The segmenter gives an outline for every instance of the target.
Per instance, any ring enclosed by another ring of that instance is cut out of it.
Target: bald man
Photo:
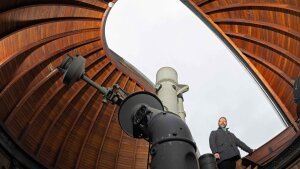
[[[232,133],[226,128],[227,124],[227,120],[225,117],[221,117],[218,122],[219,126],[217,130],[211,132],[209,139],[210,146],[211,150],[215,157],[217,161],[219,169],[235,169],[236,167],[236,161],[241,158],[240,151],[239,153],[238,147],[251,154],[254,150],[249,147],[243,142],[240,140]]]

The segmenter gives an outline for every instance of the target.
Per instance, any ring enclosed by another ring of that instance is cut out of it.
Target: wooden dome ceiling
[[[132,139],[123,132],[118,124],[117,113],[118,107],[102,103],[102,96],[93,88],[82,81],[77,83],[70,88],[63,85],[62,76],[56,69],[67,53],[73,55],[79,53],[86,58],[86,65],[87,75],[98,83],[109,87],[117,83],[129,93],[142,90],[154,92],[153,86],[106,46],[104,31],[105,20],[109,11],[108,2],[99,0],[66,0],[62,1],[54,0],[17,0],[0,3],[0,118],[1,126],[13,141],[28,155],[37,162],[48,168],[147,168],[148,154],[148,143],[142,140]],[[258,76],[283,110],[293,126],[294,136],[298,130],[296,122],[297,117],[295,104],[293,100],[293,82],[299,76],[300,50],[300,12],[298,0],[262,0],[258,1],[240,0],[196,0],[187,2],[193,5],[201,15],[205,17],[237,50]]]

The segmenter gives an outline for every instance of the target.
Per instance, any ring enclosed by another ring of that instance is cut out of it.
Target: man
[[[210,146],[211,150],[215,157],[217,161],[219,169],[235,169],[236,165],[236,161],[241,158],[238,148],[239,147],[245,151],[251,154],[254,150],[250,148],[244,143],[237,138],[234,134],[228,131],[228,128],[226,128],[227,124],[227,120],[225,117],[221,117],[218,122],[219,128],[216,130],[211,132],[209,139]]]

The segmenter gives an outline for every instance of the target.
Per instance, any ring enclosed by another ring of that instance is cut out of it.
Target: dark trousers
[[[235,169],[236,167],[236,161],[240,158],[238,156],[225,160],[218,164],[218,169]]]

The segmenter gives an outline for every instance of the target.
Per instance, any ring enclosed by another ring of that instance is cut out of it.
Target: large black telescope
[[[185,122],[177,115],[171,112],[164,111],[163,104],[157,96],[151,93],[143,91],[144,92],[137,92],[129,95],[117,85],[116,85],[111,89],[101,86],[97,84],[85,75],[85,59],[81,56],[78,55],[74,57],[68,55],[58,68],[64,75],[63,81],[66,85],[70,85],[82,79],[102,93],[105,99],[109,101],[110,103],[119,105],[119,122],[122,129],[130,136],[136,138],[142,138],[148,141],[151,145],[150,152],[149,152],[152,158],[151,163],[151,169],[199,169],[199,163],[201,164],[201,169],[216,169],[215,160],[213,156],[208,155],[199,158],[200,162],[198,160],[196,153],[197,148],[190,131]]]

